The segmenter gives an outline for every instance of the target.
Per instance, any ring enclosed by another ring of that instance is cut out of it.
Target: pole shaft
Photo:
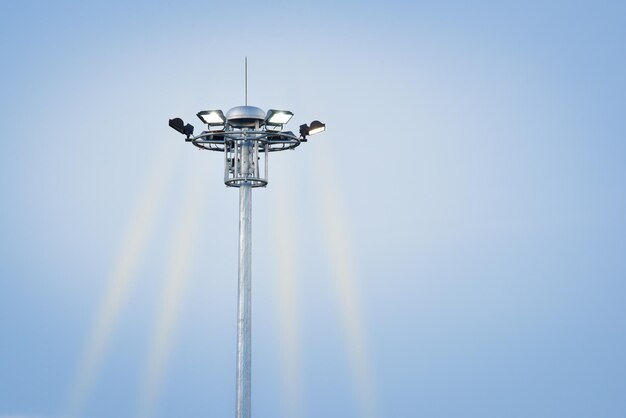
[[[239,187],[239,262],[238,285],[237,365],[236,386],[236,418],[250,418],[251,406],[251,195],[252,189],[250,184],[245,183]],[[249,145],[245,144],[242,150],[243,167],[246,173],[250,164],[249,157]]]

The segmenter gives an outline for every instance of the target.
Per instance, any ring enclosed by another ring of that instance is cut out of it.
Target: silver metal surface
[[[224,152],[224,183],[230,187],[240,187],[245,184],[253,188],[264,187],[268,184],[268,157],[270,151],[277,151],[294,148],[300,144],[299,139],[294,137],[292,133],[268,133],[257,128],[253,129],[235,130],[221,133],[218,140],[214,139],[216,135],[206,132],[190,140],[200,148],[215,146],[220,148],[204,148]],[[244,167],[244,155],[247,163]]]
[[[228,145],[245,138],[249,138],[255,141],[259,142],[259,151],[264,152],[274,152],[294,149],[299,146],[302,142],[301,138],[296,137],[292,132],[279,132],[247,129],[249,130],[206,131],[194,137],[190,137],[187,141],[199,148],[205,150],[224,152],[228,147]]]
[[[244,182],[239,189],[239,209],[240,213],[239,224],[239,262],[238,285],[237,334],[236,398],[236,418],[250,418],[251,406],[251,198],[252,186]],[[250,146],[249,142],[242,147],[242,162],[243,170],[249,170],[250,164]]]
[[[267,115],[261,108],[247,105],[247,57],[246,59],[246,105],[232,108],[224,116],[221,110],[198,112],[200,119],[207,124],[208,130],[196,136],[188,135],[186,141],[203,150],[224,152],[224,181],[227,186],[239,188],[239,249],[238,274],[237,337],[236,377],[236,418],[250,418],[251,414],[251,201],[252,189],[256,187],[265,187],[268,183],[268,161],[269,153],[294,149],[306,140],[289,131],[282,131],[283,126],[294,114],[289,111],[270,110]],[[271,116],[280,113],[285,114],[283,118],[276,119]],[[170,121],[170,126],[180,132],[181,128]],[[221,117],[225,119],[222,124]]]
[[[226,118],[229,124],[234,127],[254,127],[256,123],[260,121],[264,121],[266,115],[264,111],[258,107],[250,106],[238,106],[229,110],[226,114]]]

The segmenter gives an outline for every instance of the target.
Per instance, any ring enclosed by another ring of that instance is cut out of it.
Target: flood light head
[[[267,113],[265,120],[266,125],[274,125],[272,126],[287,124],[294,114],[290,111],[286,110],[280,110],[270,109]]]
[[[324,124],[319,121],[315,120],[316,121],[311,122],[308,134],[311,135],[325,131],[325,124]]]
[[[182,134],[185,134],[185,125],[182,119],[180,118],[169,119],[169,126],[178,132]]]
[[[213,126],[224,125],[225,119],[223,112],[220,110],[207,110],[205,111],[201,111],[197,113],[198,118],[203,122],[209,126]]]
[[[300,134],[303,139],[306,140],[306,137],[318,133],[323,132],[325,129],[325,124],[321,123],[320,121],[314,120],[310,125],[304,124],[300,126]]]
[[[176,130],[178,132],[186,136],[188,140],[192,134],[193,136],[194,127],[190,124],[186,124],[186,126],[181,118],[175,118],[169,120],[169,126]]]

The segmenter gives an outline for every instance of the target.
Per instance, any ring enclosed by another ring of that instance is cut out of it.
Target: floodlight
[[[304,124],[300,126],[300,131],[299,131],[302,138],[306,141],[307,136],[322,132],[325,130],[325,124],[324,124],[319,121],[315,120],[315,121],[311,122],[311,125]]]
[[[293,115],[292,111],[280,110],[270,109],[267,113],[265,120],[266,124],[271,125],[282,125],[288,123]]]
[[[311,135],[322,132],[325,130],[325,124],[324,124],[319,121],[316,120],[310,123],[312,124],[310,125],[308,134]]]
[[[177,131],[182,134],[185,134],[185,126],[183,120],[180,118],[169,119],[169,126]]]
[[[209,110],[205,111],[201,111],[197,113],[197,116],[206,124],[210,126],[224,125],[225,119],[223,112],[220,110]]]

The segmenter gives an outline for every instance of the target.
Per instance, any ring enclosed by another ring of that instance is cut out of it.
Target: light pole
[[[251,200],[252,188],[265,187],[268,183],[268,153],[293,149],[307,141],[306,137],[325,130],[325,125],[317,120],[308,125],[300,125],[299,137],[288,131],[283,131],[283,126],[288,123],[293,115],[290,111],[270,109],[267,113],[259,108],[245,105],[232,108],[224,115],[221,110],[200,111],[197,115],[209,128],[197,136],[193,136],[194,126],[184,123],[181,118],[169,119],[169,126],[186,136],[186,140],[201,149],[222,152],[224,156],[224,182],[228,187],[239,187],[239,249],[237,325],[236,403],[236,418],[250,418],[251,412]]]

